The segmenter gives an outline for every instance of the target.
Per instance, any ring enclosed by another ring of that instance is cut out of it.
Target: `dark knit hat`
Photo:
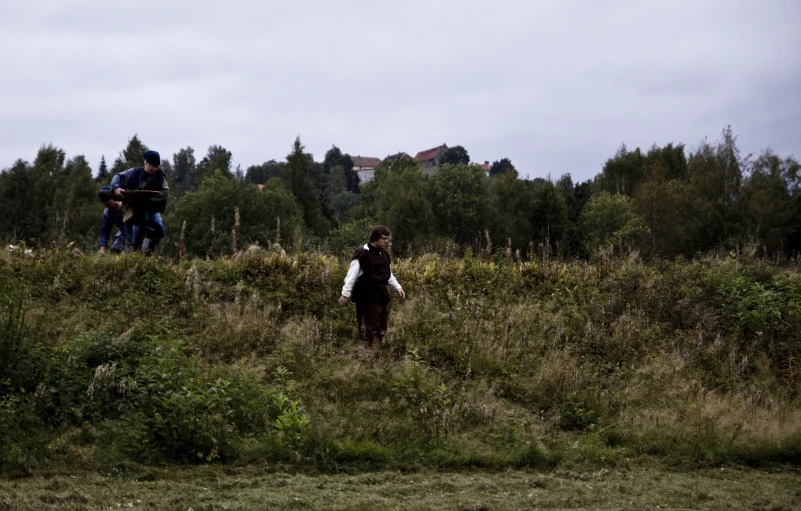
[[[103,186],[98,193],[98,194],[100,201],[104,203],[112,199],[111,194],[111,190],[109,186]]]
[[[156,167],[160,167],[160,156],[158,152],[149,150],[142,154],[146,162]]]

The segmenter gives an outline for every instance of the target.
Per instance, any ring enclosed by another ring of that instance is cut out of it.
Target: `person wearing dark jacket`
[[[407,296],[391,271],[391,259],[387,250],[391,237],[391,233],[388,228],[379,225],[374,228],[370,237],[370,242],[355,251],[344,283],[339,304],[343,305],[351,301],[355,302],[357,321],[360,337],[369,347],[380,347],[387,329],[389,296],[387,285],[396,291],[402,300]]]
[[[111,249],[116,253],[122,252],[125,245],[123,217],[124,208],[120,202],[109,198],[104,192],[110,192],[110,186],[103,186],[99,194],[100,199],[105,207],[101,220],[101,227],[98,245],[100,253],[105,253],[113,225],[117,227],[118,231],[115,236]]]
[[[117,174],[113,178],[110,185],[115,197],[125,202],[124,222],[129,229],[133,244],[137,246],[141,243],[142,250],[146,253],[152,252],[156,244],[164,235],[164,230],[159,213],[164,212],[169,191],[168,185],[163,172],[160,168],[160,154],[155,151],[146,151],[143,155],[145,160],[144,167],[133,168]],[[132,191],[143,192],[153,192],[138,195],[130,194],[126,197],[126,193]]]

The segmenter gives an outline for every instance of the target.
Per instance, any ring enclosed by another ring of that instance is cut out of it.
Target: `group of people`
[[[99,247],[101,253],[106,252],[113,225],[118,228],[110,250],[117,252],[140,250],[147,254],[151,254],[165,233],[160,213],[164,212],[169,191],[168,185],[160,166],[160,156],[158,152],[150,150],[143,154],[144,166],[129,169],[114,176],[110,185],[102,188],[98,194],[105,207],[102,217]],[[391,238],[391,232],[387,227],[379,225],[374,228],[370,236],[369,242],[354,252],[339,300],[340,306],[352,301],[355,305],[357,325],[360,337],[368,347],[380,347],[387,329],[389,297],[388,286],[397,292],[401,299],[405,299],[405,293],[392,272],[390,255],[387,251]]]
[[[158,152],[149,150],[143,154],[144,166],[129,169],[114,176],[110,185],[102,187],[98,194],[105,207],[102,215],[100,236],[98,245],[101,253],[106,252],[113,225],[118,228],[111,247],[112,251],[117,252],[140,250],[147,254],[152,253],[160,239],[164,237],[165,232],[160,213],[165,209],[169,188],[163,172],[160,168],[160,156]]]

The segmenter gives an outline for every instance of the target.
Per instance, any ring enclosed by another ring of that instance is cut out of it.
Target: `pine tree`
[[[125,149],[120,152],[114,163],[111,170],[113,175],[131,168],[142,167],[144,162],[143,153],[147,151],[148,147],[144,144],[141,141],[136,134],[129,140]]]
[[[100,162],[96,179],[97,183],[104,183],[108,180],[109,172],[105,159],[104,155],[103,155]]]
[[[294,196],[301,208],[307,229],[320,236],[326,236],[331,226],[323,211],[323,200],[311,177],[311,169],[314,163],[311,155],[304,152],[304,148],[298,135],[293,145],[293,150],[287,157],[286,179],[285,183],[288,189]]]
[[[197,177],[197,166],[193,148],[188,145],[185,149],[180,149],[177,153],[173,154],[173,171],[168,177],[171,186],[175,186],[176,190],[185,191],[192,189],[196,189],[195,184],[199,184]]]

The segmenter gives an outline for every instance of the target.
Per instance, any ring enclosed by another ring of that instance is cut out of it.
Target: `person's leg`
[[[110,210],[106,208],[101,216],[101,226],[99,239],[98,244],[99,252],[104,253],[108,244],[108,241],[113,223],[111,216]]]
[[[158,239],[147,237],[142,240],[142,252],[146,255],[150,255],[154,252],[156,248],[158,243]]]
[[[386,308],[379,305],[365,304],[357,305],[357,316],[359,323],[360,337],[369,347],[380,347],[386,328],[385,316]],[[361,310],[360,314],[358,311],[359,307]]]
[[[138,223],[134,222],[129,222],[125,224],[127,228],[126,233],[126,237],[128,238],[125,243],[125,252],[133,252],[138,249],[142,242],[142,231],[141,227]]]
[[[111,249],[114,252],[119,254],[124,250],[125,246],[125,239],[121,228],[116,234]]]
[[[368,344],[367,329],[365,322],[365,304],[356,303],[356,310],[357,326],[359,335],[359,339],[363,342]]]
[[[119,254],[125,250],[127,238],[126,237],[127,230],[126,229],[126,225],[123,221],[123,215],[122,211],[123,207],[121,206],[119,210],[111,212],[110,209],[110,217],[113,223],[117,228],[117,233],[115,234],[114,241],[111,247],[112,251]]]
[[[151,214],[146,214],[145,231],[144,238],[142,242],[142,251],[147,255],[152,254],[156,247],[160,239],[164,237],[165,232],[162,220],[159,213]]]

